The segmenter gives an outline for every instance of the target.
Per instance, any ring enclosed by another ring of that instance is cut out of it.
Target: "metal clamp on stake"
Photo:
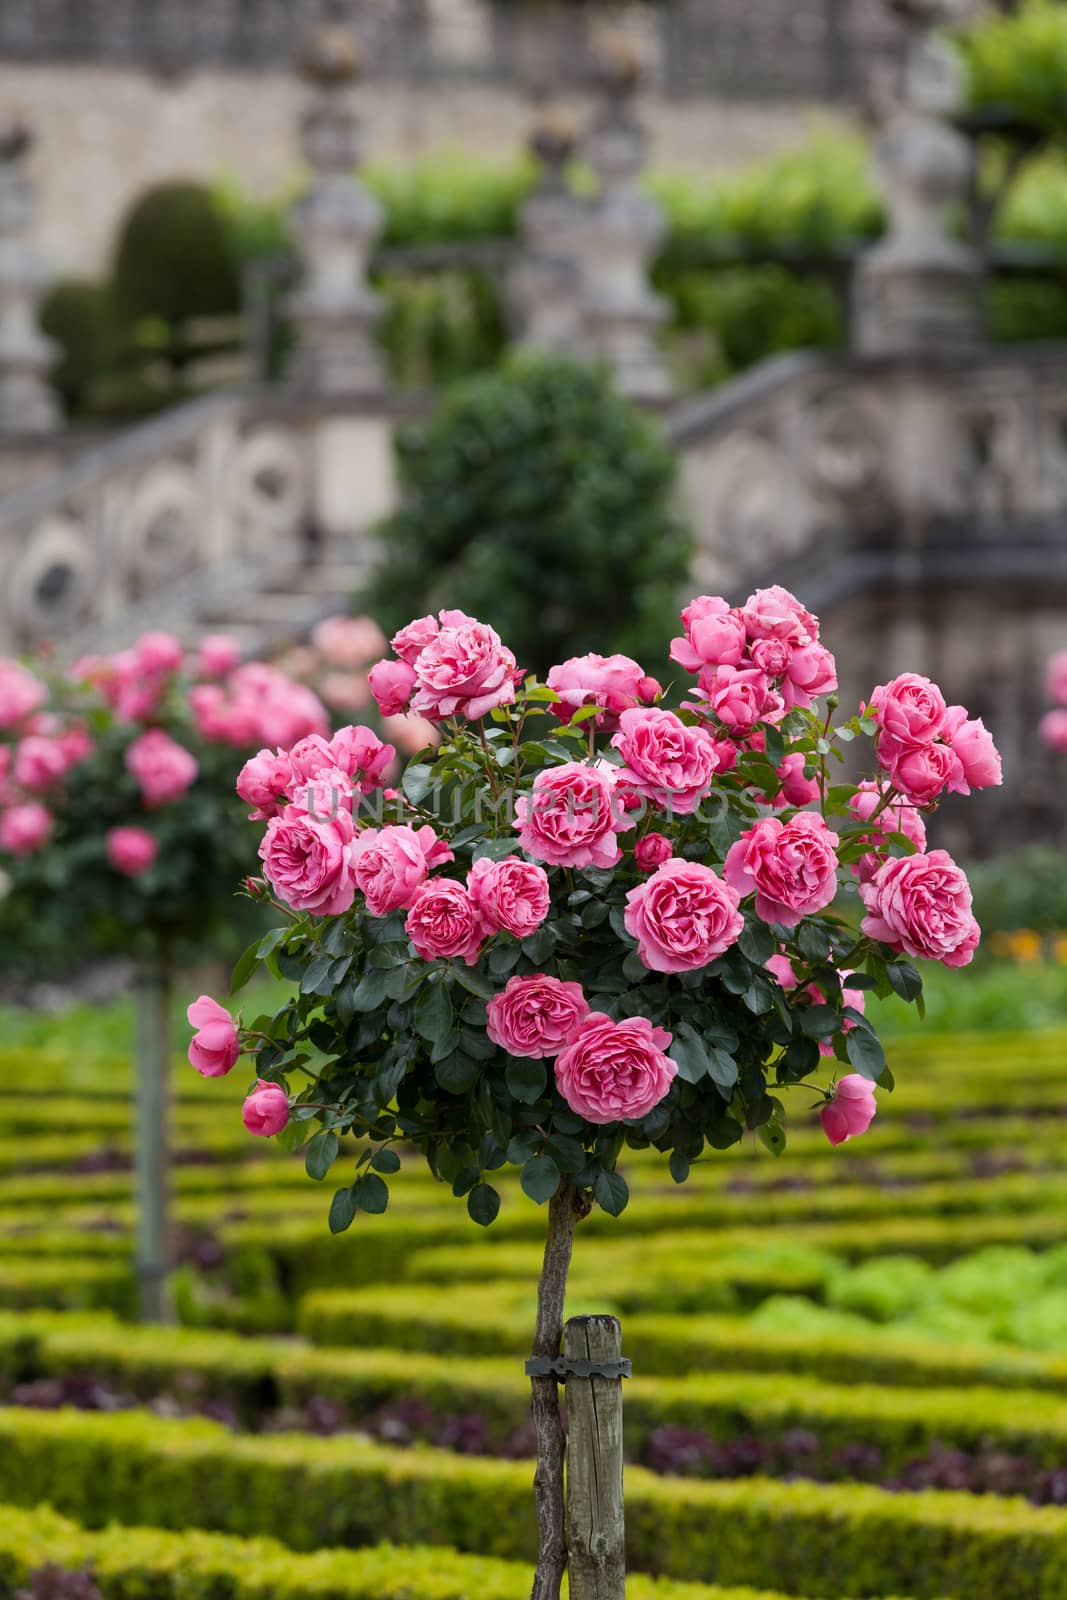
[[[631,1378],[632,1374],[632,1361],[627,1358],[606,1362],[561,1356],[554,1358],[541,1357],[528,1359],[525,1364],[526,1377],[555,1377],[564,1383],[568,1377],[584,1378],[601,1377],[609,1379]]]

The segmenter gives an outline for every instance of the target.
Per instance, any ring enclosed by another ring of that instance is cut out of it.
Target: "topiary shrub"
[[[655,424],[616,394],[606,373],[565,360],[525,356],[512,359],[503,370],[458,384],[444,399],[430,423],[405,430],[397,441],[402,505],[382,526],[383,562],[362,604],[392,632],[412,616],[448,605],[482,617],[510,641],[522,667],[536,672],[589,648],[630,653],[654,671],[688,567],[691,540],[671,511],[675,463]]]
[[[122,321],[131,326],[145,319],[160,319],[175,335],[182,324],[192,318],[230,315],[239,311],[241,291],[221,212],[211,192],[198,184],[175,181],[150,188],[137,200],[123,222],[116,247],[113,271],[115,306]]]
[[[42,330],[59,345],[61,354],[51,378],[68,412],[78,414],[89,409],[94,385],[113,366],[116,355],[116,332],[113,300],[108,286],[84,279],[66,279],[55,282],[43,301],[39,312]]]

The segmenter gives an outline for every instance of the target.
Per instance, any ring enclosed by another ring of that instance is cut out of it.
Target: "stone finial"
[[[568,186],[565,170],[578,144],[578,132],[572,120],[559,110],[547,110],[533,126],[526,143],[540,166],[537,184],[523,206],[520,221],[520,251],[508,283],[521,346],[532,349],[574,353],[581,348],[581,276],[576,255],[578,230],[587,205]]]
[[[587,353],[611,363],[621,392],[638,401],[663,402],[673,395],[673,381],[654,336],[666,318],[665,304],[649,287],[650,265],[666,231],[661,209],[642,189],[639,182],[647,161],[647,138],[636,111],[636,93],[640,77],[638,57],[629,41],[616,34],[600,38],[597,54],[601,104],[585,141],[584,154],[598,181],[597,197],[587,208],[579,231],[582,280],[582,321]]]
[[[948,218],[951,208],[965,205],[971,190],[973,149],[949,120],[960,105],[963,89],[958,59],[936,30],[950,20],[959,20],[970,0],[889,0],[910,25],[911,37],[899,79],[880,98],[878,109],[882,127],[874,145],[874,174],[886,205],[888,224],[885,237],[860,259],[854,286],[854,338],[860,350],[884,352],[967,346],[980,339],[980,263],[974,249],[950,236]]]
[[[313,32],[300,58],[301,72],[309,87],[309,101],[300,124],[301,151],[311,174],[309,188],[291,209],[292,234],[300,266],[300,285],[288,303],[296,327],[297,345],[289,381],[307,391],[334,394],[379,393],[385,381],[382,358],[374,337],[382,306],[367,282],[368,261],[382,225],[382,207],[358,176],[364,152],[355,88],[361,72],[361,55],[355,39],[344,29],[329,25]]]
[[[32,130],[19,116],[0,117],[0,434],[47,434],[58,429],[62,414],[48,377],[57,355],[57,347],[41,333],[38,323],[38,305],[49,277],[29,242],[37,209],[35,189],[24,165],[33,143]]]

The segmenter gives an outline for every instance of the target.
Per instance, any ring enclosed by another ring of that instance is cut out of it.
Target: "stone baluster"
[[[10,435],[37,435],[53,433],[61,424],[61,410],[49,382],[49,372],[58,354],[56,345],[42,334],[37,321],[38,306],[48,277],[43,264],[28,242],[36,210],[35,188],[25,168],[33,140],[29,129],[17,119],[0,120],[0,433]]]
[[[569,119],[560,113],[548,113],[534,126],[527,145],[539,164],[539,182],[523,206],[520,224],[520,254],[510,279],[510,291],[521,346],[535,350],[576,353],[581,349],[581,273],[577,257],[578,233],[587,205],[570,190],[565,172],[577,142],[577,133]]]
[[[673,396],[673,381],[655,336],[667,316],[665,304],[649,287],[649,267],[666,230],[661,208],[641,190],[639,181],[646,164],[647,138],[635,106],[640,73],[634,48],[620,35],[600,40],[597,54],[602,103],[585,142],[585,155],[598,181],[598,192],[580,228],[583,320],[587,353],[612,364],[620,392],[639,402],[662,402]]]
[[[860,351],[889,352],[953,348],[976,343],[981,334],[980,263],[973,248],[949,235],[949,209],[966,205],[970,191],[973,155],[971,145],[949,120],[961,105],[962,85],[958,59],[937,29],[961,18],[971,0],[889,0],[904,18],[911,33],[901,71],[882,84],[875,109],[882,126],[874,147],[874,173],[887,209],[887,233],[859,261],[854,285],[853,338]]]
[[[380,392],[385,381],[382,358],[374,336],[382,304],[367,282],[368,261],[382,225],[382,207],[358,177],[364,144],[355,90],[363,67],[358,46],[347,29],[323,25],[312,34],[301,57],[301,72],[311,91],[301,125],[301,149],[312,176],[307,192],[292,206],[292,237],[300,265],[300,284],[287,303],[296,328],[296,348],[289,381],[305,391],[332,394],[364,394]]]

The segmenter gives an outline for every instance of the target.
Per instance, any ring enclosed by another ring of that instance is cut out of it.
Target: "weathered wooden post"
[[[622,1395],[622,1377],[629,1376],[630,1363],[622,1358],[620,1321],[606,1314],[569,1318],[564,1331],[564,1361],[568,1426],[567,1447],[567,1537],[570,1600],[625,1600]]]
[[[135,990],[135,1045],[134,1078],[136,1129],[136,1262],[140,1318],[146,1322],[169,1321],[170,1309],[168,1279],[171,1263],[169,1212],[169,1171],[170,977],[168,968],[162,960],[145,960],[138,968]]]

